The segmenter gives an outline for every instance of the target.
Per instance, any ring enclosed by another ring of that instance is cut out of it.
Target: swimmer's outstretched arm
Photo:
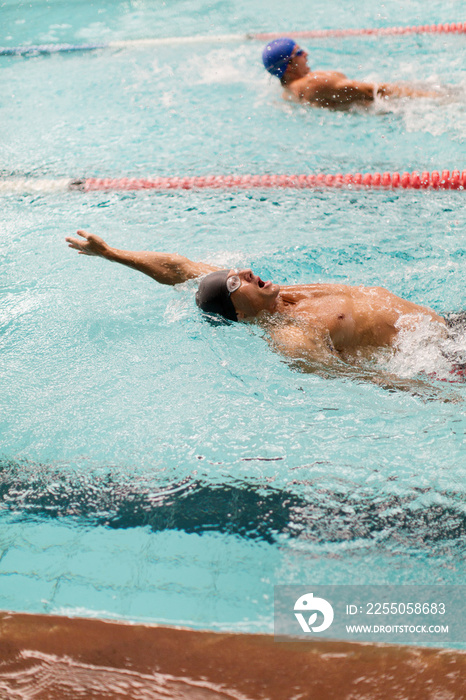
[[[420,98],[424,97],[431,98],[437,98],[441,97],[441,93],[434,91],[422,90],[403,85],[395,84],[387,84],[389,83],[376,86],[377,94],[380,97],[409,97]]]
[[[84,255],[101,257],[107,260],[127,266],[146,274],[161,284],[174,285],[199,277],[219,269],[218,267],[203,263],[194,262],[183,256],[177,254],[146,251],[129,251],[117,249],[110,246],[100,237],[82,230],[77,231],[79,238],[66,237],[69,247]]]

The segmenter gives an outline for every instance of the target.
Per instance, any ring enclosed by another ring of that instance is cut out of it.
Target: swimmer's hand
[[[110,249],[103,239],[96,235],[87,232],[83,230],[78,230],[77,233],[83,239],[67,237],[65,239],[68,243],[70,248],[77,250],[79,254],[92,256],[107,257],[108,253]]]

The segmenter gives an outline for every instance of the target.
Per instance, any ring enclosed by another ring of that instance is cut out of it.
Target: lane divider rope
[[[252,35],[255,40],[268,41],[285,35],[294,38],[308,38],[312,39],[349,37],[354,36],[386,36],[416,34],[429,33],[466,33],[466,23],[448,23],[433,25],[402,26],[392,27],[353,29],[347,29],[299,31],[287,33],[264,33]]]
[[[92,51],[103,49],[118,49],[136,47],[147,47],[164,45],[204,43],[221,43],[251,41],[268,41],[285,35],[292,38],[309,39],[338,38],[357,36],[380,36],[439,33],[452,33],[461,34],[466,33],[466,22],[454,22],[434,25],[427,25],[357,29],[338,29],[303,31],[288,31],[268,33],[227,34],[219,35],[200,35],[181,37],[165,37],[129,40],[113,41],[106,43],[102,43],[75,45],[66,43],[58,44],[45,44],[11,47],[0,47],[0,56],[32,56],[42,54],[64,53]]]
[[[218,175],[178,177],[126,178],[42,179],[9,177],[0,179],[0,193],[13,193],[17,194],[76,191],[84,192],[101,191],[174,190],[229,189],[318,189],[324,188],[359,189],[369,189],[466,190],[466,171],[452,170],[437,171],[381,173],[328,174],[274,175]]]

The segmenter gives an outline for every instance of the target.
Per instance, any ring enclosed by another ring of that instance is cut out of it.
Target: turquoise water
[[[465,385],[430,380],[423,394],[385,390],[366,381],[299,373],[271,351],[258,330],[245,326],[211,328],[203,322],[194,304],[194,284],[167,289],[130,270],[74,254],[63,241],[78,228],[87,228],[121,248],[166,250],[228,266],[252,266],[263,278],[285,283],[316,281],[375,284],[444,313],[466,309],[464,274],[466,217],[463,192],[291,191],[214,192],[2,194],[2,283],[0,340],[2,361],[1,433],[0,608],[185,624],[200,628],[271,631],[274,584],[463,583],[465,574]],[[1,59],[2,174],[56,177],[402,170],[464,169],[464,37],[441,35],[321,41],[310,46],[315,65],[374,80],[414,80],[426,85],[456,86],[440,103],[424,100],[345,115],[282,104],[278,89],[258,65],[258,44],[184,45],[44,57]],[[283,28],[281,7],[239,2],[210,4],[201,17],[196,3],[4,3],[0,45],[104,40],[274,30]],[[417,24],[461,20],[461,4],[451,2],[447,18],[441,3],[388,3],[381,9],[366,3],[340,8],[340,3],[298,3],[293,29],[398,25]],[[380,363],[407,379],[434,370],[449,376],[438,353],[417,336],[407,339],[396,358],[380,357]]]

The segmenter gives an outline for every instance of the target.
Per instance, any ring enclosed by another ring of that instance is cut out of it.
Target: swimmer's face
[[[280,286],[269,281],[265,282],[258,276],[253,273],[251,269],[245,269],[243,270],[231,270],[227,278],[237,276],[241,282],[240,286],[231,293],[230,297],[233,303],[239,319],[254,317],[263,310],[270,311],[274,310]]]
[[[293,50],[288,66],[290,68],[294,71],[305,74],[305,73],[309,72],[309,67],[307,63],[308,54],[305,49],[296,44],[293,49]]]

